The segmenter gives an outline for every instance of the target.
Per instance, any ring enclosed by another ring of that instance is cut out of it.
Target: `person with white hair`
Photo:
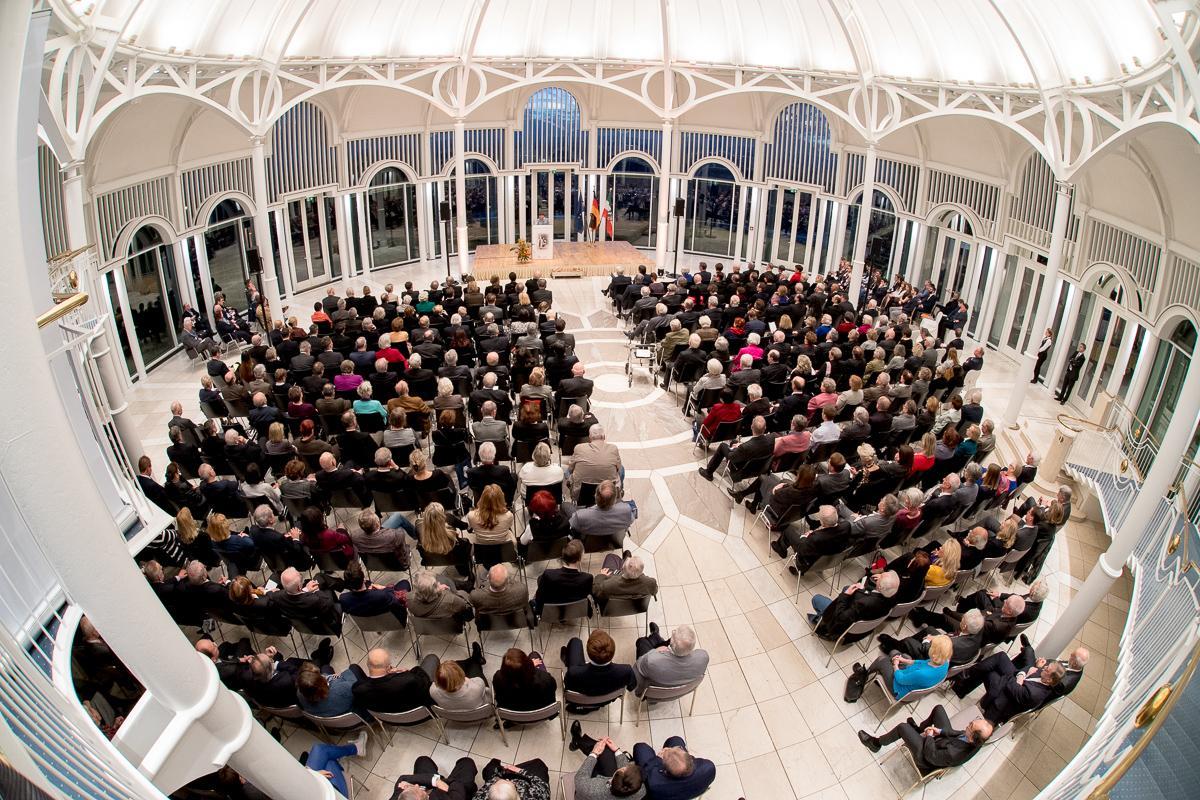
[[[1017,593],[1002,593],[985,590],[980,590],[964,597],[959,600],[955,609],[958,613],[965,613],[973,608],[985,613],[999,613],[1008,598],[1015,594],[1024,598],[1024,609],[1017,619],[1017,624],[1025,624],[1035,621],[1038,617],[1049,591],[1047,579],[1043,577],[1036,580],[1022,596]]]
[[[949,662],[951,666],[959,666],[970,663],[978,656],[982,647],[982,638],[985,621],[983,613],[977,609],[972,609],[964,613],[955,632],[949,636],[952,652]],[[924,627],[918,629],[914,634],[903,639],[897,639],[887,634],[880,634],[878,638],[879,649],[885,653],[897,652],[909,658],[919,659],[928,657],[929,643],[934,636],[942,635],[942,631],[932,627]]]
[[[655,578],[645,574],[645,564],[642,558],[625,551],[621,556],[611,553],[605,556],[600,572],[594,577],[592,595],[599,600],[615,597],[620,598],[638,598],[652,596],[657,596],[658,584]]]
[[[884,571],[862,579],[849,585],[835,599],[819,594],[813,595],[812,604],[815,613],[809,614],[808,618],[817,636],[830,641],[836,641],[856,622],[881,618],[887,615],[895,605],[895,599],[900,583],[898,574],[893,571]],[[857,641],[867,634],[844,637],[844,642]]]
[[[518,574],[510,574],[509,568],[504,564],[495,564],[488,570],[487,579],[470,592],[469,599],[476,612],[484,614],[504,614],[529,609],[529,597],[527,584]],[[531,616],[528,621],[533,623]]]
[[[753,366],[754,362],[753,356],[748,353],[745,353],[733,360],[733,366],[728,381],[729,385],[736,387],[747,386],[753,383],[761,383],[761,370]]]
[[[726,379],[721,362],[714,358],[709,358],[706,363],[706,371],[694,382],[691,392],[689,405],[693,406],[698,402],[705,391],[710,389],[719,390],[725,387]]]
[[[577,445],[568,463],[566,471],[572,492],[577,496],[581,485],[585,483],[597,485],[607,480],[615,481],[619,485],[623,478],[624,470],[618,448],[607,442],[604,428],[596,423],[588,430],[588,442]]]
[[[662,639],[657,623],[650,622],[650,635],[636,639],[635,648],[637,656],[634,666],[637,682],[637,691],[642,691],[647,686],[681,686],[704,676],[709,662],[709,653],[696,647],[697,642],[694,630],[689,625],[680,625],[673,630],[670,639]]]
[[[517,764],[502,763],[499,758],[493,758],[483,769],[481,773],[484,783],[474,796],[474,800],[547,800],[550,796],[550,782],[549,767],[540,759],[533,759]]]

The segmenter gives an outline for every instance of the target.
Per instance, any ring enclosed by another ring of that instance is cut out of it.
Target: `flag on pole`
[[[598,199],[594,194],[593,196],[591,205],[589,227],[593,230],[598,229],[602,216]]]
[[[609,239],[613,239],[613,222],[610,213],[609,205],[606,201],[603,211],[601,213],[601,218],[604,220],[606,237]]]

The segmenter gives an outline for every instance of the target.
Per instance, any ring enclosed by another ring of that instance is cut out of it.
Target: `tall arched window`
[[[867,270],[880,269],[887,277],[891,261],[892,252],[897,229],[897,219],[895,209],[890,198],[884,192],[874,191],[872,197],[873,209],[868,230],[865,262]],[[848,210],[847,234],[845,238],[843,257],[847,259],[853,259],[858,221],[862,200],[861,191]]]
[[[122,345],[130,372],[137,372],[139,364],[132,347],[136,346],[141,368],[148,369],[170,353],[177,346],[176,333],[183,315],[172,249],[155,226],[147,225],[136,231],[131,240],[122,272],[124,291],[131,318],[127,320],[119,313],[114,321],[121,333]],[[120,309],[119,297],[112,297],[114,312]],[[115,288],[115,283],[110,283],[110,292]]]
[[[637,247],[653,247],[655,242],[657,198],[657,181],[652,165],[642,157],[628,156],[614,164],[607,182],[607,200],[613,226],[612,239],[629,242]]]
[[[1156,442],[1161,443],[1172,418],[1194,350],[1198,333],[1190,321],[1182,320],[1174,328],[1168,338],[1159,341],[1144,392],[1138,407],[1137,416],[1147,424],[1150,433]]]
[[[371,269],[377,269],[416,260],[419,256],[419,244],[417,228],[417,201],[416,186],[399,167],[386,167],[378,172],[371,180],[367,196],[371,249]]]
[[[478,246],[500,242],[500,235],[497,212],[498,205],[497,192],[497,180],[486,163],[478,158],[465,158],[466,222],[468,233],[468,249],[472,253]],[[451,213],[449,251],[451,255],[457,254],[457,215],[456,184],[453,169],[444,184],[444,198],[449,201]],[[433,219],[440,220],[436,196]],[[443,232],[440,225],[435,241],[439,241]]]
[[[204,237],[213,293],[223,292],[228,302],[240,307],[248,272],[245,252],[247,239],[252,236],[252,222],[243,206],[235,199],[227,198],[215,206],[209,217]],[[202,296],[199,286],[196,286],[196,297]],[[192,277],[198,283],[198,274]]]
[[[736,178],[731,170],[721,163],[711,162],[699,167],[688,183],[687,213],[683,247],[686,251],[731,257],[736,240],[736,232],[738,193]]]

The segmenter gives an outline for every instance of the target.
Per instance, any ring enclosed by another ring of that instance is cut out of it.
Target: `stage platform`
[[[548,259],[535,259],[523,264],[518,264],[513,244],[484,245],[477,247],[471,271],[478,280],[485,280],[494,274],[504,278],[512,271],[520,278],[530,278],[536,271],[545,277],[576,277],[607,276],[622,266],[628,274],[634,273],[639,265],[653,266],[654,253],[644,253],[625,241],[592,243],[555,241],[553,248],[553,257]]]

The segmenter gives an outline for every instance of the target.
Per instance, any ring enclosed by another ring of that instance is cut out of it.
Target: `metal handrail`
[[[1162,727],[1174,706],[1194,674],[1200,661],[1200,643],[1194,649],[1186,669],[1175,684],[1167,683],[1160,687],[1149,697],[1139,713],[1137,727],[1147,727],[1144,734],[1123,755],[1104,776],[1088,796],[1088,800],[1106,800],[1112,790],[1139,758]]]

